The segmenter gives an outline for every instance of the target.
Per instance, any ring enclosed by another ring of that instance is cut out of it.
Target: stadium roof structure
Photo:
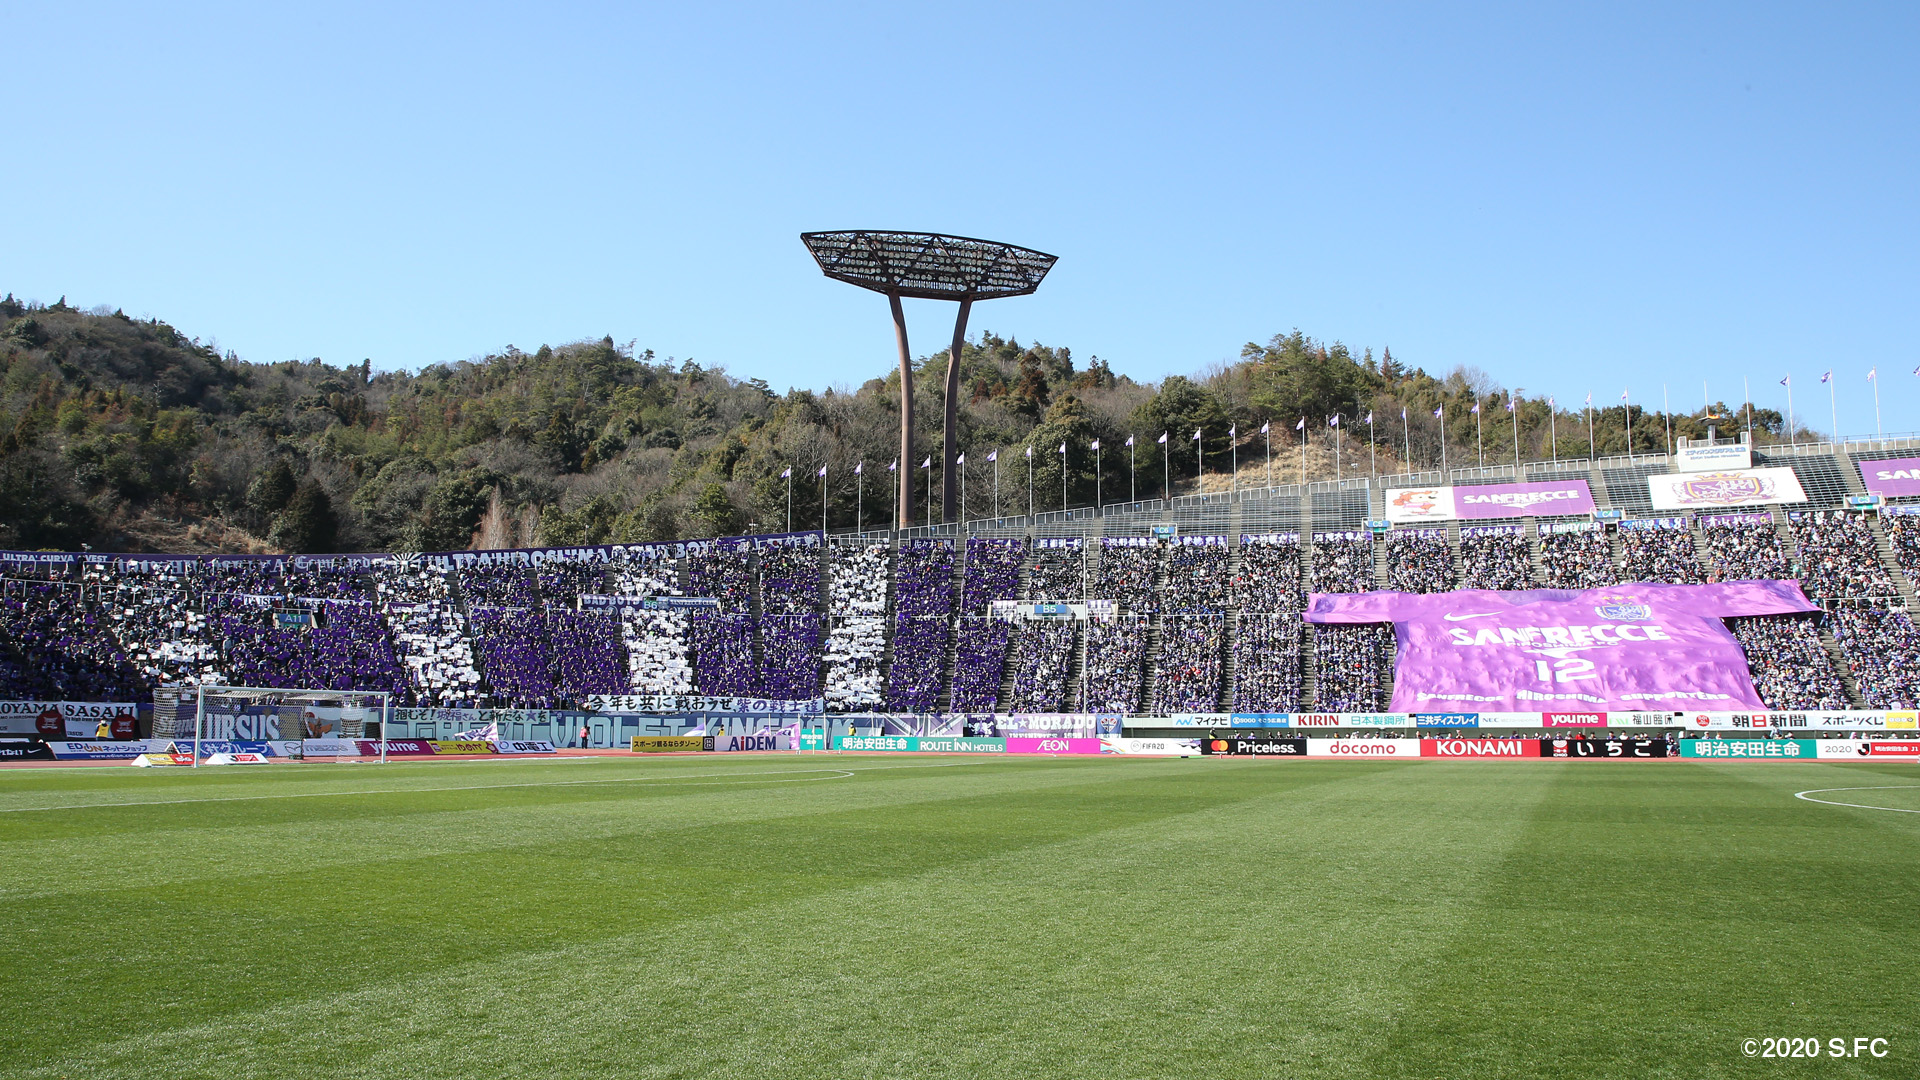
[[[979,300],[1033,294],[1057,260],[1056,256],[1010,244],[942,234],[867,230],[848,231],[802,233],[802,239],[826,276],[878,292],[910,298],[946,300]]]
[[[999,242],[934,233],[876,230],[803,232],[800,237],[826,276],[889,296],[901,366],[901,437],[896,480],[898,487],[895,528],[913,523],[912,463],[914,447],[913,373],[901,298],[959,301],[946,380],[942,462],[942,522],[951,523],[960,520],[951,470],[956,466],[958,386],[958,367],[972,302],[1034,293],[1058,258],[1040,251]]]

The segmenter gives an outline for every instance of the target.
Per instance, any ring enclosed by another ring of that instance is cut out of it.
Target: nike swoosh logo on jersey
[[[1449,613],[1442,616],[1446,621],[1457,621],[1500,614],[1501,612],[1492,612],[1476,613],[1461,615],[1457,615]]]

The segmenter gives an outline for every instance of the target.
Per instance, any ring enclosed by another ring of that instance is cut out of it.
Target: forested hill
[[[781,471],[793,468],[795,527],[819,523],[818,467],[828,466],[828,524],[851,528],[856,514],[855,463],[865,461],[865,524],[891,524],[887,466],[897,455],[898,371],[851,388],[774,390],[765,383],[615,345],[611,337],[376,375],[365,365],[242,362],[160,321],[0,299],[0,547],[119,551],[279,551],[426,550],[669,539],[784,528],[787,490]],[[991,513],[991,449],[1001,448],[1004,512],[1025,512],[1026,445],[1033,444],[1040,509],[1059,508],[1064,441],[1070,503],[1087,506],[1095,496],[1093,439],[1101,440],[1104,500],[1124,499],[1128,483],[1127,435],[1139,436],[1136,485],[1142,498],[1163,490],[1159,433],[1172,430],[1174,490],[1193,489],[1193,429],[1204,430],[1207,472],[1230,468],[1229,428],[1237,426],[1243,470],[1265,451],[1258,427],[1272,420],[1275,450],[1299,451],[1295,422],[1305,416],[1319,473],[1328,415],[1343,415],[1351,470],[1368,409],[1376,415],[1381,468],[1399,467],[1404,406],[1416,463],[1437,461],[1439,429],[1431,411],[1444,402],[1453,461],[1475,452],[1469,408],[1481,404],[1488,460],[1512,460],[1506,393],[1471,367],[1440,377],[1293,332],[1245,348],[1240,361],[1153,385],[1116,375],[1097,357],[1079,366],[1069,350],[984,335],[963,350],[960,447],[967,453],[967,517]],[[920,361],[915,388],[923,455],[938,456],[946,351]],[[1520,401],[1522,454],[1545,456],[1550,427],[1546,402]],[[1587,454],[1586,420],[1577,407],[1558,414],[1558,450],[1564,457]],[[1599,453],[1626,448],[1619,404],[1597,416]],[[1664,418],[1634,407],[1635,449],[1663,446]],[[1779,414],[1756,409],[1756,423],[1783,438]],[[1704,434],[1703,421],[1676,415],[1675,434]],[[886,371],[884,349],[849,370]],[[1297,455],[1278,478],[1297,479]]]

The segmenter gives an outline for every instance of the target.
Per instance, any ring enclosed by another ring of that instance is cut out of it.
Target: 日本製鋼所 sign
[[[1648,476],[1651,504],[1655,510],[1676,510],[1754,505],[1787,504],[1805,502],[1806,497],[1792,469],[1783,467],[1735,469]]]
[[[1560,481],[1392,489],[1386,492],[1387,521],[1398,524],[1426,521],[1473,520],[1531,516],[1583,515],[1592,513],[1595,505],[1586,479],[1571,479]]]
[[[1469,590],[1432,594],[1385,592],[1312,595],[1304,620],[1316,624],[1393,623],[1397,648],[1391,710],[1413,713],[1418,726],[1447,726],[1425,718],[1444,713],[1626,713],[1657,710],[1762,711],[1745,654],[1722,620],[1738,616],[1818,611],[1793,581],[1736,581],[1700,585],[1628,584],[1580,591],[1542,590],[1518,591]]]

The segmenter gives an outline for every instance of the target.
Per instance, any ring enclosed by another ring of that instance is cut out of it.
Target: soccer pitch
[[[25,770],[0,773],[0,883],[15,918],[4,943],[0,1075],[24,1077],[1401,1077],[1913,1076],[1920,1073],[1920,928],[1920,807],[1920,770],[1912,766],[1750,762],[1339,762],[820,755],[721,756],[370,766],[315,765],[219,770]],[[1817,1037],[1818,1062],[1747,1057],[1744,1041]],[[1885,1057],[1829,1057],[1829,1039],[1883,1038]],[[1796,791],[1865,788],[1815,797],[1887,810],[1810,803]]]

